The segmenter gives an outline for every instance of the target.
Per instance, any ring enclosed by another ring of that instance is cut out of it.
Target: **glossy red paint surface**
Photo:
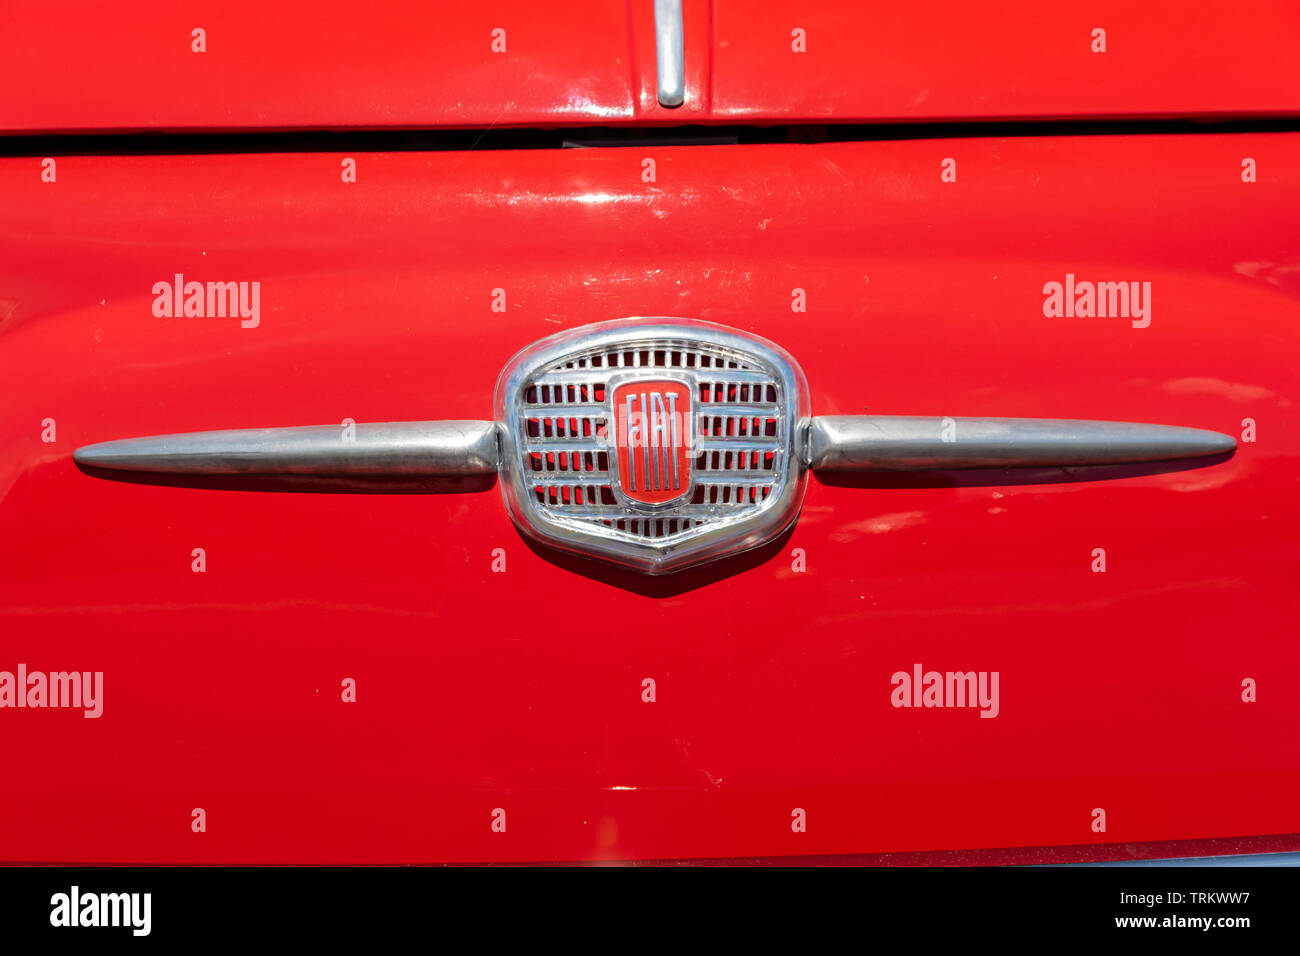
[[[1141,3],[1107,0],[1085,4],[975,4],[938,0],[902,4],[812,5],[797,10],[782,0],[725,0],[715,3],[713,117],[743,122],[817,118],[907,120],[1296,113],[1300,108],[1300,60],[1292,54],[1300,37],[1300,6],[1281,0],[1254,8],[1251,17],[1229,6],[1191,6],[1169,0]],[[804,29],[806,53],[793,53],[792,29]],[[1094,52],[1094,30],[1104,30],[1105,52]]]
[[[0,14],[0,128],[19,130],[287,127],[483,126],[612,122],[631,118],[633,66],[629,57],[628,17],[622,3],[594,2],[558,5],[539,16],[536,4],[514,0],[484,6],[375,0],[363,6],[334,3],[265,3],[258,0],[225,0],[179,5],[161,0],[144,0],[129,7],[88,4],[52,30],[48,6],[10,3]],[[194,53],[192,30],[204,28],[206,52]],[[504,52],[493,51],[496,29],[504,30]]]
[[[1296,608],[1297,340],[1300,135],[1241,134],[358,156],[358,183],[342,185],[337,154],[59,159],[57,184],[41,183],[39,159],[0,159],[0,669],[103,671],[104,716],[91,721],[70,710],[0,710],[6,770],[0,793],[0,858],[88,861],[430,861],[722,857],[1122,843],[1300,831]],[[517,349],[563,327],[634,314],[692,316],[755,331],[793,352],[809,378],[814,413],[1084,417],[1198,426],[1238,434],[1251,417],[1259,435],[1224,464],[1085,482],[1060,474],[912,478],[813,478],[794,533],[755,555],[657,580],[530,548],[507,521],[497,488],[446,494],[295,493],[132,484],[84,475],[70,459],[77,445],[120,437],[223,427],[488,416],[495,374]],[[1152,282],[1152,323],[1043,317],[1043,286],[1066,275]],[[924,667],[1000,672],[1000,713],[891,708],[891,674]],[[173,278],[261,282],[261,320],[154,317],[152,285]],[[1259,182],[1241,182],[1242,156],[1258,161]],[[941,159],[956,158],[958,182],[940,182]],[[657,159],[657,183],[641,182],[643,155]],[[207,810],[207,833],[191,833],[192,809]],[[1258,703],[1241,702],[1245,677],[1258,681]],[[806,290],[807,313],[791,312],[792,289]],[[791,832],[793,809],[807,811],[807,833]],[[493,809],[507,810],[507,832],[491,831]],[[42,443],[43,419],[57,420],[57,441]],[[1107,550],[1107,573],[1090,571],[1097,547]],[[1089,827],[1096,807],[1108,812],[1104,835]],[[357,702],[341,702],[344,679],[357,681]],[[208,570],[192,573],[192,549],[202,547]]]
[[[1192,10],[1171,0],[1139,4],[1013,5],[999,8],[949,1],[901,4],[819,4],[797,9],[783,0],[686,0],[684,13],[687,95],[682,108],[666,110],[656,104],[652,0],[576,0],[539,9],[525,0],[501,0],[488,6],[375,0],[365,5],[227,0],[179,5],[161,0],[139,0],[129,6],[89,3],[55,24],[44,3],[7,4],[0,12],[0,129],[11,131],[274,128],[468,127],[879,119],[1285,114],[1300,112],[1300,9],[1284,0]],[[1106,52],[1093,53],[1094,29],[1106,30]],[[205,52],[195,53],[192,30],[205,29]],[[795,29],[804,30],[804,53],[793,52]],[[505,51],[492,49],[497,29],[505,31]]]

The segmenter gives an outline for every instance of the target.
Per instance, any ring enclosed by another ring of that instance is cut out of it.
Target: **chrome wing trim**
[[[472,420],[355,424],[209,431],[136,438],[92,444],[75,450],[74,459],[78,464],[99,469],[166,474],[218,475],[300,475],[323,476],[373,475],[458,476],[495,474],[498,464],[498,443],[495,422]]]
[[[820,416],[810,419],[805,442],[805,464],[817,471],[893,471],[1098,465],[1160,461],[1228,454],[1237,448],[1234,437],[1213,431],[1184,427],[1121,422],[1054,419],[914,417],[910,416]]]
[[[888,416],[820,416],[804,419],[801,463],[817,471],[856,472],[1103,465],[1185,459],[1232,454],[1237,441],[1227,434],[1186,427],[1089,420]],[[492,421],[452,420],[207,431],[126,439],[84,446],[73,453],[77,464],[96,469],[163,474],[352,476],[359,475],[461,476],[496,474],[500,460],[498,426]]]

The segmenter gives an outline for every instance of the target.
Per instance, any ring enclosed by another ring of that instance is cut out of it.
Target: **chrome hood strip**
[[[90,468],[163,474],[221,475],[300,475],[323,476],[377,475],[458,476],[495,474],[498,464],[497,434],[494,422],[471,420],[330,425],[209,431],[127,439],[84,446],[73,452],[76,463]]]
[[[910,416],[821,416],[812,418],[807,432],[805,461],[812,469],[830,471],[893,471],[1099,465],[1161,461],[1229,454],[1237,448],[1234,437],[1203,429],[1139,423],[1055,419],[914,417]]]

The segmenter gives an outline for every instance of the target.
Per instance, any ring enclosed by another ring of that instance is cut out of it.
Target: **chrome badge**
[[[795,519],[802,501],[806,479],[795,443],[807,411],[807,388],[798,366],[785,351],[763,339],[710,323],[665,319],[630,319],[597,324],[558,334],[524,349],[508,364],[497,382],[495,413],[501,425],[501,488],[510,516],[525,533],[544,544],[600,557],[653,574],[668,572],[762,545],[784,531]]]
[[[110,478],[123,472],[202,482],[214,476],[325,482],[355,478],[452,480],[497,475],[508,513],[522,533],[540,543],[652,574],[671,572],[762,546],[793,524],[803,501],[807,473],[1085,467],[1163,461],[1171,468],[1196,467],[1232,456],[1237,444],[1231,435],[1191,427],[1073,419],[928,417],[899,415],[810,415],[807,384],[790,354],[763,338],[722,326],[688,319],[629,318],[578,327],[535,343],[514,356],[496,381],[494,420],[435,420],[278,427],[193,432],[106,441],[76,449],[74,460],[87,473]]]

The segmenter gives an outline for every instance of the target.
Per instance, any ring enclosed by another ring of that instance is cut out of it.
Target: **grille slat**
[[[565,517],[600,518],[605,521],[614,518],[622,518],[626,520],[644,520],[634,516],[619,505],[592,505],[590,506],[567,506],[556,510]],[[700,504],[684,504],[673,508],[672,517],[679,518],[684,515],[693,517],[698,524],[702,518],[719,516],[720,509],[717,504],[704,503]]]
[[[697,407],[697,417],[702,420],[717,417],[743,418],[747,417],[770,418],[779,414],[779,409],[773,404],[748,404],[721,402],[701,402]]]
[[[608,486],[612,479],[608,474],[602,473],[585,474],[572,472],[552,472],[532,476],[530,479],[535,485],[560,488],[582,486]],[[744,488],[769,486],[773,481],[768,475],[741,476],[731,472],[704,472],[695,474],[696,484],[723,487]],[[673,508],[675,514],[678,508]]]
[[[610,371],[625,371],[619,365],[600,368],[565,369],[559,368],[545,372],[531,379],[531,384],[540,386],[563,385],[585,385],[593,387],[603,384]],[[727,386],[752,384],[771,385],[774,379],[768,373],[755,370],[723,369],[699,369],[701,383]],[[688,366],[661,366],[664,371],[684,369],[690,370]]]
[[[772,483],[771,477],[767,475],[749,476],[739,476],[731,472],[703,472],[696,475],[697,483],[708,485],[727,485],[766,486]]]
[[[580,452],[604,452],[612,450],[610,446],[604,443],[586,438],[549,437],[544,439],[530,439],[525,447],[524,451],[565,453]]]
[[[609,485],[611,478],[609,474],[603,471],[586,473],[572,471],[568,472],[552,472],[533,474],[529,480],[538,485],[555,485],[559,486],[580,484],[587,485]]]
[[[607,410],[605,405],[601,404],[557,403],[531,403],[521,405],[521,412],[529,417],[545,417],[552,416],[562,413],[561,417],[568,418],[573,417],[604,416]]]
[[[781,446],[780,442],[748,439],[743,437],[710,436],[710,437],[696,441],[692,447],[697,452],[709,453],[716,452],[750,451],[767,452],[777,452]]]

